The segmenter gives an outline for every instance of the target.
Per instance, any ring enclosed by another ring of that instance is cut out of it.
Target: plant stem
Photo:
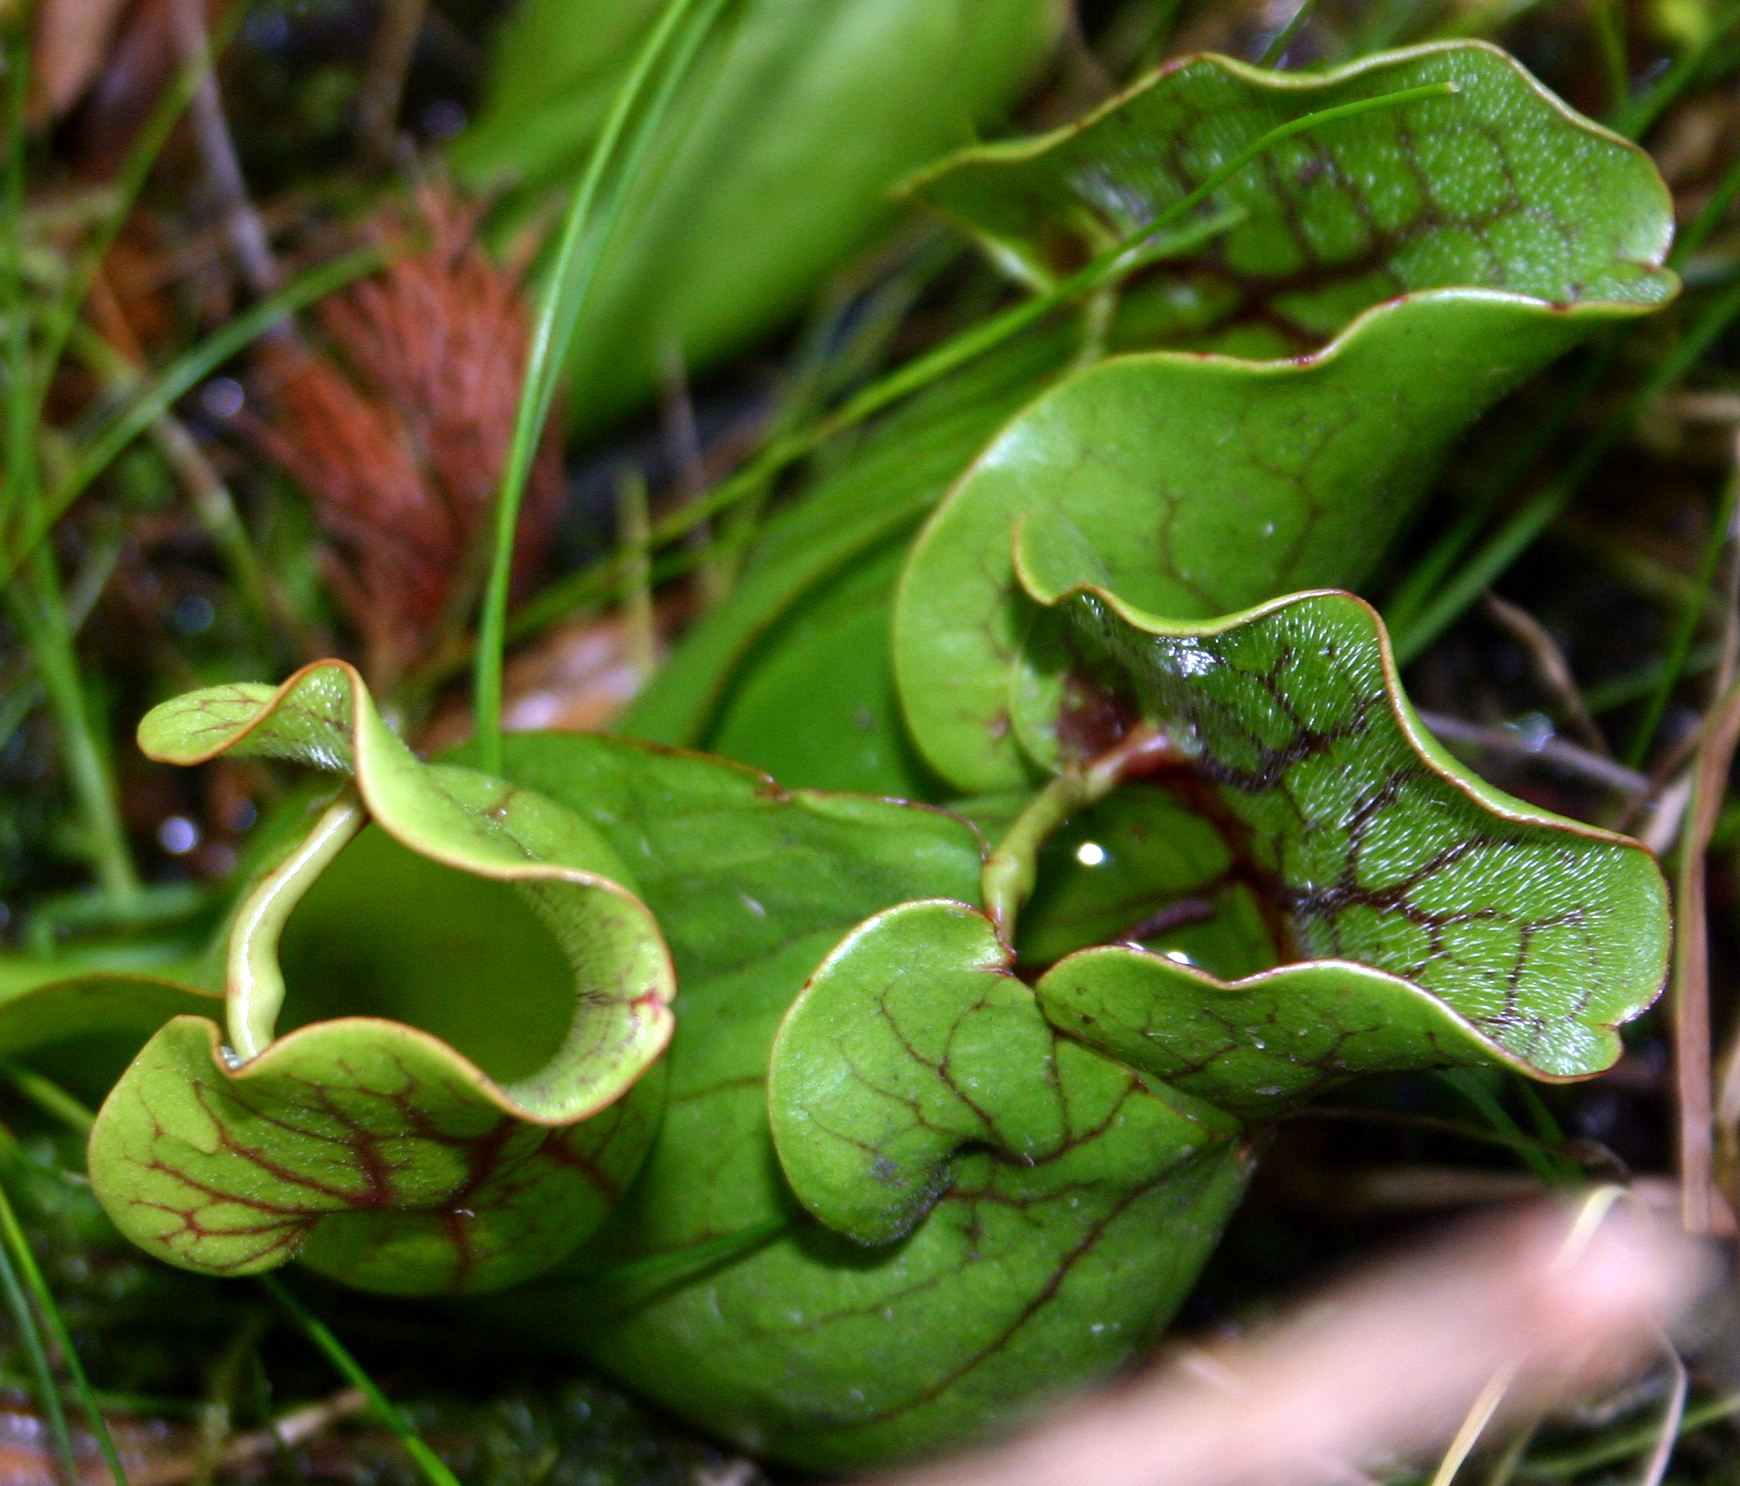
[[[1138,727],[1112,749],[1087,763],[1072,763],[1044,787],[1014,821],[984,863],[981,876],[982,902],[1005,944],[1013,944],[1017,915],[1035,887],[1038,854],[1048,839],[1077,814],[1104,799],[1128,778],[1180,757],[1170,738],[1149,726]]]
[[[457,1477],[412,1427],[330,1329],[307,1309],[302,1303],[275,1275],[259,1275],[260,1283],[293,1320],[316,1347],[350,1383],[365,1394],[380,1420],[395,1433],[431,1486],[460,1486]]]
[[[359,92],[357,108],[357,132],[364,155],[377,164],[391,163],[395,130],[410,64],[426,18],[427,0],[389,0],[378,8],[377,32]]]
[[[513,552],[524,491],[570,343],[628,185],[680,77],[721,5],[714,0],[678,51],[652,107],[647,111],[618,180],[607,221],[594,221],[593,205],[629,120],[656,67],[695,0],[669,0],[615,96],[563,221],[552,274],[544,293],[532,336],[515,422],[496,505],[491,557],[475,654],[474,711],[480,770],[495,775],[501,771],[502,668]]]

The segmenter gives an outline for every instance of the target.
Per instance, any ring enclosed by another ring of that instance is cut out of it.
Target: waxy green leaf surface
[[[1238,1122],[1062,1039],[1042,1016],[1033,991],[1013,976],[1013,958],[986,916],[959,902],[920,901],[893,908],[857,927],[825,961],[789,1011],[774,1046],[768,1101],[782,1166],[799,1199],[830,1227],[864,1244],[886,1244],[906,1235],[954,1182],[959,1156],[969,1149],[990,1149],[1001,1162],[1030,1169],[1029,1200],[1038,1201],[1061,1166],[1065,1191],[1098,1165],[1097,1181],[1130,1194],[1161,1183],[1209,1151],[1228,1156]],[[1096,1152],[1109,1127],[1081,1118],[1089,1110],[1114,1111],[1118,1137]],[[1179,1236],[1163,1230],[1152,1241],[1171,1246]]]
[[[932,1211],[900,1243],[868,1249],[804,1213],[785,1178],[770,1130],[766,1087],[771,1043],[794,998],[845,933],[876,911],[916,898],[972,899],[977,890],[981,842],[962,822],[934,811],[880,801],[782,791],[720,761],[659,753],[603,739],[527,735],[506,739],[507,773],[584,811],[630,863],[671,944],[682,981],[665,1119],[647,1166],[598,1240],[557,1274],[492,1303],[492,1310],[581,1349],[669,1409],[746,1447],[819,1468],[910,1455],[1023,1415],[1037,1387],[1063,1387],[1106,1373],[1148,1342],[1187,1287],[1242,1189],[1247,1167],[1225,1119],[1181,1096],[1148,1093],[1140,1078],[1065,1040],[1058,1052],[1078,1093],[1051,1158],[1034,1167],[977,1150],[962,1155]],[[648,1279],[610,1278],[623,1265],[653,1266]],[[1164,1140],[1177,1163],[1162,1173]]]
[[[1635,842],[1537,810],[1484,784],[1448,755],[1418,723],[1402,692],[1380,619],[1365,603],[1345,593],[1304,594],[1202,625],[1156,619],[1096,586],[1076,587],[1056,561],[1064,548],[1027,533],[1019,558],[1034,598],[1064,607],[1083,648],[1050,650],[1017,706],[1029,720],[1023,735],[1054,744],[1081,687],[1127,686],[1122,703],[1165,730],[1188,761],[1189,787],[1278,915],[1283,960],[1347,960],[1411,983],[1445,1003],[1504,1058],[1546,1077],[1581,1077],[1610,1065],[1619,1052],[1615,1028],[1650,1003],[1663,981],[1669,933],[1665,884],[1651,854]]]
[[[1192,620],[1233,611],[1293,589],[1357,585],[1379,558],[1451,441],[1488,404],[1602,323],[1648,312],[1671,298],[1677,281],[1661,267],[1672,232],[1667,193],[1644,154],[1567,110],[1496,49],[1465,42],[1380,57],[1322,76],[1275,75],[1209,56],[1168,69],[1074,128],[1036,141],[972,151],[926,176],[917,190],[964,221],[1024,277],[1042,284],[1136,230],[1266,130],[1315,109],[1438,81],[1459,91],[1320,126],[1275,146],[1218,190],[1202,208],[1246,214],[1202,253],[1139,272],[1127,286],[1117,322],[1130,343],[1191,348],[1117,356],[1063,381],[993,439],[924,531],[903,578],[896,619],[895,664],[908,721],[927,760],[962,789],[1014,788],[1031,777],[1010,730],[1005,683],[1033,614],[1009,566],[1010,535],[1023,513],[1050,513],[1071,524],[1103,558],[1111,587],[1147,611]]]
[[[674,979],[658,929],[610,847],[582,818],[531,791],[458,768],[423,764],[384,726],[354,671],[336,662],[309,667],[279,688],[224,686],[158,707],[141,726],[141,744],[155,756],[189,764],[228,750],[287,757],[350,773],[373,824],[355,836],[362,809],[340,801],[245,896],[229,933],[226,982],[228,1038],[206,1017],[177,1016],[154,1035],[105,1101],[90,1142],[92,1182],[118,1227],[156,1255],[190,1268],[229,1275],[268,1269],[294,1255],[366,1288],[403,1292],[491,1290],[547,1268],[594,1230],[639,1164],[657,1120],[660,1080],[637,1085],[669,1038]],[[279,1013],[304,1024],[279,1035]]]

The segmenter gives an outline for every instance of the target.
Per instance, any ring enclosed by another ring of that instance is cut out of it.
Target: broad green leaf
[[[1137,273],[1118,317],[1124,342],[1190,347],[1113,357],[1062,382],[1009,424],[984,450],[921,535],[903,581],[896,615],[895,666],[909,723],[926,759],[957,785],[977,792],[1016,787],[1030,776],[1009,727],[1006,678],[1032,614],[1009,565],[1010,534],[1023,513],[1048,513],[1073,526],[1104,560],[1110,585],[1148,611],[1191,620],[1233,611],[1293,589],[1359,583],[1381,556],[1452,440],[1492,401],[1601,324],[1653,311],[1673,295],[1677,280],[1660,266],[1672,232],[1667,193],[1642,152],[1570,112],[1499,51],[1460,42],[1375,58],[1321,76],[1273,75],[1220,58],[1200,57],[1156,76],[1073,129],[1032,142],[973,150],[927,175],[917,190],[970,224],[1001,259],[1038,284],[1132,232],[1270,127],[1313,110],[1429,82],[1454,81],[1457,93],[1321,126],[1285,142],[1232,178],[1205,206],[1246,215],[1199,256]]]
[[[821,944],[795,981],[784,987],[788,999],[845,929],[881,908],[914,896],[956,896],[974,889],[983,842],[965,821],[935,809],[858,796],[784,790],[764,775],[724,760],[591,735],[528,732],[505,737],[505,770],[515,784],[541,793],[585,819],[633,869],[642,898],[656,914],[680,978],[684,1015],[709,994],[705,988],[720,977],[757,974],[757,967],[803,940]]]
[[[1129,290],[1180,304],[1177,283],[1195,284],[1200,298],[1224,306],[1202,332],[1228,334],[1240,318],[1269,321],[1291,350],[1329,339],[1357,312],[1399,295],[1477,284],[1567,307],[1578,303],[1660,304],[1673,295],[1676,280],[1660,267],[1672,229],[1664,187],[1643,151],[1570,110],[1503,51],[1480,41],[1435,43],[1370,57],[1320,74],[1269,71],[1217,54],[1192,57],[1152,75],[1074,124],[1043,136],[970,148],[913,178],[907,189],[964,225],[1017,278],[1047,288],[1088,257],[1127,238],[1248,143],[1280,123],[1336,105],[1444,80],[1458,93],[1326,124],[1285,141],[1222,189],[1216,206],[1245,214],[1201,260],[1161,266],[1161,284],[1135,284]]]
[[[154,1036],[106,1101],[92,1133],[88,1162],[93,1185],[117,1228],[156,1256],[205,1274],[255,1274],[295,1257],[353,1286],[395,1294],[492,1290],[548,1269],[600,1224],[637,1168],[659,1114],[658,1079],[643,1083],[592,1119],[546,1124],[500,1094],[447,1044],[404,1024],[355,1017],[320,1023],[289,1034],[240,1067],[229,1065],[215,1022],[179,1015]]]
[[[149,1037],[176,1015],[221,1014],[221,994],[198,985],[199,964],[164,966],[150,973],[86,970],[46,962],[36,967],[29,984],[0,1000],[0,1058],[19,1061],[49,1075],[76,1097],[93,1104],[100,1102]]]
[[[764,656],[750,655],[707,742],[710,750],[810,788],[855,790],[892,797],[926,798],[939,786],[906,740],[886,640],[889,609],[910,538],[910,532],[878,553],[862,553],[839,577],[790,610]]]
[[[1034,990],[1049,1023],[1132,1068],[1241,1117],[1265,1118],[1355,1075],[1464,1064],[1519,1063],[1438,999],[1405,980],[1352,962],[1323,960],[1274,969],[1231,984],[1165,955],[1109,944],[1065,958],[1041,979]],[[1538,1078],[1542,1071],[1524,1062],[1520,1070]]]
[[[630,863],[671,944],[682,982],[666,1116],[648,1164],[597,1241],[553,1275],[491,1302],[490,1312],[583,1351],[665,1408],[749,1449],[824,1469],[913,1454],[1021,1416],[1039,1387],[1066,1388],[1104,1374],[1147,1344],[1200,1265],[1242,1187],[1246,1168],[1214,1117],[1203,1156],[1136,1193],[1106,1173],[1149,1158],[1150,1142],[1192,1128],[1173,1111],[1196,1107],[1182,1096],[1145,1095],[1132,1075],[1071,1044],[1061,1056],[1081,1065],[1083,1102],[1070,1113],[1083,1131],[1107,1123],[1106,1138],[1071,1145],[1037,1170],[970,1151],[956,1164],[952,1186],[903,1242],[869,1250],[804,1214],[782,1174],[770,1133],[765,1083],[772,1040],[795,997],[842,937],[865,917],[913,898],[974,898],[981,850],[972,830],[942,812],[878,801],[783,791],[723,762],[593,738],[511,734],[505,741],[509,776],[583,811]]]
[[[1238,1122],[1131,1077],[1129,1070],[1062,1040],[1042,1015],[1033,991],[1012,975],[1013,958],[987,917],[962,902],[911,902],[874,917],[848,935],[816,972],[787,1015],[773,1049],[768,1098],[780,1163],[798,1198],[830,1227],[867,1246],[903,1238],[954,1183],[958,1158],[969,1149],[987,1149],[1029,1172],[1028,1190],[1037,1201],[1065,1166],[1064,1191],[1074,1189],[1093,1168],[1107,1195],[1148,1189],[1209,1152],[1226,1156]],[[1116,1109],[1118,1138],[1107,1143],[1105,1122],[1083,1120],[1083,1111]],[[1176,1237],[1162,1230],[1149,1241],[1169,1245]]]
[[[1296,595],[1203,625],[1157,619],[1097,587],[1049,582],[1035,544],[1021,549],[1023,577],[1039,602],[1064,606],[1091,658],[1074,677],[1118,675],[1130,686],[1132,711],[1157,725],[1174,741],[1201,806],[1278,914],[1283,961],[1345,960],[1419,987],[1444,1003],[1504,1060],[1548,1078],[1582,1077],[1609,1066],[1620,1050],[1615,1028],[1651,1002],[1664,979],[1669,932],[1665,884],[1651,854],[1633,841],[1533,808],[1484,784],[1444,751],[1417,720],[1402,691],[1380,620],[1363,601],[1338,593]],[[1066,679],[1057,671],[1020,705],[1040,717],[1062,706]]]
[[[661,1078],[642,1079],[670,1035],[674,975],[651,913],[629,890],[619,857],[583,818],[530,790],[451,766],[423,764],[385,727],[354,670],[331,661],[306,668],[281,687],[229,686],[189,695],[154,710],[141,726],[141,743],[153,756],[190,764],[226,751],[293,758],[354,774],[355,784],[248,891],[227,934],[225,993],[229,1047],[211,1019],[179,1015],[159,1029],[108,1095],[92,1135],[89,1164],[97,1193],[122,1231],[162,1259],[208,1273],[253,1273],[295,1256],[362,1287],[404,1293],[493,1289],[549,1267],[596,1228],[643,1157],[657,1120]]]
[[[746,0],[728,13],[707,44],[653,146],[646,178],[629,201],[589,312],[571,347],[570,404],[575,425],[592,430],[652,395],[673,348],[693,370],[713,364],[794,313],[827,273],[890,219],[890,188],[911,169],[970,138],[974,127],[1008,105],[1055,41],[1063,16],[1057,0]],[[484,108],[451,152],[462,177],[518,185],[528,201],[571,176],[633,51],[660,8],[643,0],[526,0],[504,31]]]

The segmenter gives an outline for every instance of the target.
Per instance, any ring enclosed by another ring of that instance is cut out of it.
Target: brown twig
[[[1650,788],[1649,778],[1608,758],[1558,738],[1550,738],[1535,746],[1506,729],[1478,724],[1446,714],[1421,712],[1418,717],[1437,738],[1465,743],[1520,759],[1537,759],[1572,774],[1633,797],[1642,794]]]
[[[1697,756],[1686,826],[1682,832],[1676,882],[1676,932],[1671,988],[1684,1224],[1690,1233],[1718,1232],[1719,1216],[1714,1194],[1706,854],[1726,791],[1726,782],[1740,736],[1740,686],[1732,686],[1714,710],[1716,721]]]
[[[279,273],[262,220],[253,205],[227,123],[214,62],[211,57],[202,0],[175,0],[173,15],[176,43],[185,63],[205,56],[206,64],[191,104],[190,117],[204,168],[218,202],[235,257],[252,294],[264,298],[278,287]]]
[[[1523,648],[1537,681],[1555,702],[1564,723],[1592,753],[1603,756],[1610,753],[1605,739],[1589,712],[1559,644],[1542,624],[1525,609],[1488,590],[1483,597],[1484,606],[1489,616]]]
[[[347,1388],[327,1399],[280,1415],[266,1428],[235,1437],[223,1451],[220,1462],[222,1469],[231,1470],[310,1440],[340,1420],[369,1410],[369,1400],[360,1390]],[[176,1486],[193,1478],[198,1469],[198,1457],[191,1455],[129,1472],[129,1486]]]
[[[397,121],[409,69],[427,12],[427,0],[383,0],[379,25],[357,99],[357,129],[359,144],[366,158],[378,165],[391,160]]]

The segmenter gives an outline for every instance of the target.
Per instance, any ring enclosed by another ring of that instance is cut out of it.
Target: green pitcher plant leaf
[[[1136,1074],[1049,1032],[1028,1013],[1006,1025],[1039,1049],[1057,1044],[1072,1102],[1050,1161],[1038,1167],[977,1146],[959,1155],[950,1187],[900,1241],[868,1248],[806,1212],[776,1151],[767,1088],[773,1038],[804,985],[858,923],[911,900],[976,901],[983,860],[981,838],[958,817],[888,801],[784,790],[722,761],[581,736],[508,735],[506,773],[586,814],[630,862],[670,941],[682,984],[665,1119],[645,1168],[599,1237],[557,1271],[489,1302],[489,1314],[572,1346],[665,1407],[744,1448],[816,1468],[836,1469],[921,1452],[1021,1417],[1037,1390],[1079,1384],[1116,1366],[1149,1341],[1191,1282],[1242,1190],[1250,1159],[1229,1116],[1161,1088],[1149,1094]],[[1019,1150],[1030,1133],[1012,1127],[1006,1137]],[[1056,1098],[1032,1120],[1059,1119]]]
[[[1363,600],[1338,592],[1296,594],[1204,624],[1159,619],[1073,573],[1069,550],[1040,524],[1022,530],[1016,560],[1029,595],[1066,613],[1077,648],[1052,647],[1018,683],[1025,734],[1053,740],[1063,755],[1100,752],[1106,737],[1077,732],[1084,692],[1097,692],[1108,707],[1090,714],[1100,729],[1159,728],[1198,812],[1212,820],[1272,908],[1278,959],[1350,962],[1424,991],[1454,1012],[1495,1058],[1542,1078],[1575,1078],[1601,1071],[1619,1055],[1618,1027],[1650,1003],[1663,981],[1669,935],[1665,884],[1652,855],[1638,843],[1528,805],[1484,783],[1448,754],[1421,724],[1403,692],[1382,622]],[[1377,980],[1347,992],[1357,1000],[1382,994]],[[1401,1024],[1418,1020],[1398,1004],[1389,1014]],[[1250,1004],[1288,993],[1276,985]]]
[[[921,900],[888,910],[855,929],[820,967],[787,1014],[774,1047],[768,1093],[775,1142],[793,1191],[825,1224],[864,1245],[888,1244],[907,1234],[955,1182],[957,1158],[968,1149],[991,1150],[1022,1175],[1008,1187],[1036,1206],[1091,1179],[1109,1189],[1156,1187],[1206,1153],[1230,1156],[1239,1123],[1062,1037],[1043,1017],[1033,991],[1013,975],[1013,957],[987,916],[959,902]],[[1155,1245],[1173,1248],[1174,1235],[1163,1228],[1150,1234]],[[1116,1138],[1107,1142],[1107,1112],[1115,1112]],[[1179,1215],[1194,1226],[1204,1215],[1188,1208]]]
[[[154,709],[140,726],[141,746],[155,758],[191,765],[227,752],[292,759],[351,776],[309,831],[264,871],[241,899],[225,941],[223,1029],[209,1015],[177,1014],[158,1028],[109,1093],[90,1136],[89,1163],[94,1190],[121,1231],[161,1259],[202,1272],[232,1275],[265,1271],[293,1257],[360,1287],[398,1293],[492,1290],[550,1267],[599,1225],[644,1157],[662,1104],[662,1071],[646,1077],[671,1035],[674,974],[659,930],[616,852],[582,817],[531,790],[454,766],[424,764],[386,727],[355,670],[339,661],[308,666],[277,688],[237,684],[189,694]]]
[[[905,1369],[880,1379],[872,1409],[832,1395],[828,1430],[792,1458],[838,1467],[893,1446],[891,1421],[923,1443],[982,1428],[1025,1395],[998,1391],[1012,1365],[1027,1387],[1078,1384],[1129,1356],[1180,1304],[1211,1231],[1236,1202],[1263,1126],[1324,1089],[1359,1075],[1465,1065],[1506,1067],[1548,1081],[1588,1077],[1612,1065],[1621,1050],[1617,1029],[1653,1001],[1665,976],[1669,931],[1665,884],[1652,855],[1636,842],[1545,813],[1482,784],[1432,742],[1403,696],[1380,620],[1360,599],[1339,592],[1299,594],[1201,624],[1156,619],[1080,577],[1100,567],[1087,544],[1052,519],[1022,526],[1015,564],[1033,601],[1069,616],[1069,641],[1037,655],[1028,729],[1050,722],[1058,773],[1039,793],[975,812],[1004,823],[974,895],[896,904],[858,925],[833,949],[793,1002],[774,1041],[766,1092],[780,1169],[807,1214],[862,1250],[859,1271],[892,1270],[995,1340],[984,1352],[908,1334]],[[1146,859],[1154,875],[1201,892],[1204,876],[1237,875],[1257,912],[1204,902],[1260,968],[1223,977],[1166,942],[1159,916],[1052,962],[1018,961],[1021,913],[1038,898],[1047,845],[1098,808],[1102,820],[1075,848],[1078,864],[1104,865],[1119,818],[1173,831],[1186,852],[1204,849],[1179,823],[1189,819],[1219,841],[1199,873],[1163,854]],[[946,1280],[902,1266],[902,1255],[939,1225],[946,1234],[964,1202],[975,1246]],[[839,1314],[858,1315],[864,1288],[856,1279],[837,1295]],[[1102,811],[1130,791],[1143,791],[1136,814]],[[1155,809],[1150,793],[1171,795],[1176,815]],[[1139,1234],[1120,1224],[1141,1210]]]
[[[1317,127],[1275,146],[1213,193],[1206,207],[1241,214],[1206,250],[1132,273],[1117,318],[1125,344],[1167,344],[1169,349],[1112,356],[1045,393],[990,442],[925,528],[902,580],[895,621],[895,665],[907,719],[926,759],[960,788],[978,792],[1017,787],[1030,778],[1006,713],[1007,675],[1033,614],[1008,563],[1011,531],[1022,512],[1045,510],[1066,518],[1103,557],[1114,589],[1147,611],[1190,620],[1231,612],[1291,590],[1358,584],[1378,561],[1454,437],[1499,396],[1600,325],[1656,310],[1678,287],[1662,265],[1672,232],[1669,198],[1651,163],[1637,148],[1571,112],[1497,49],[1457,42],[1390,54],[1316,76],[1268,73],[1221,57],[1197,57],[1160,73],[1072,128],[1032,141],[973,150],[929,172],[914,189],[968,225],[1003,262],[1040,287],[1132,233],[1265,131],[1307,112],[1428,83],[1453,82],[1456,92]]]

